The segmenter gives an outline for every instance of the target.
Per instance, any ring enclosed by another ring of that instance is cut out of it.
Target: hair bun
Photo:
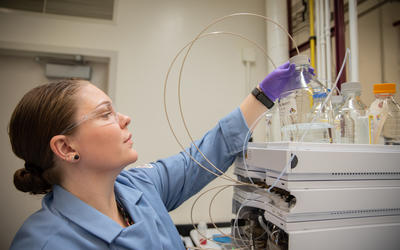
[[[30,172],[25,168],[21,168],[14,173],[14,184],[17,189],[23,192],[28,192],[32,194],[44,194],[48,193],[51,189],[52,185],[47,182],[40,174]]]

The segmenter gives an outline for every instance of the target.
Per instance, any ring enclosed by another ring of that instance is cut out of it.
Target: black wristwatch
[[[274,106],[274,102],[269,99],[261,90],[256,87],[257,88],[254,88],[252,92],[251,92],[254,97],[269,109],[270,109]]]

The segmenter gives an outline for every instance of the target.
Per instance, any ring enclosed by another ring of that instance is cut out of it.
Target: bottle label
[[[288,96],[288,97],[284,99],[280,102],[279,109],[281,117],[290,117],[288,116],[293,115],[297,114],[297,111],[296,102],[295,98]]]
[[[383,128],[383,126],[387,118],[389,111],[388,105],[382,100],[376,99],[371,105],[369,110],[368,111],[368,116],[370,120],[370,133],[372,138],[371,141],[373,144],[377,144],[381,141],[380,139]]]

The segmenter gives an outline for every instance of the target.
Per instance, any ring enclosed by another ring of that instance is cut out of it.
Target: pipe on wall
[[[314,0],[309,0],[309,14],[310,32],[310,36],[309,40],[310,44],[310,53],[311,65],[314,69],[315,67],[315,59],[316,39],[314,25]]]
[[[319,74],[319,78],[324,82],[326,82],[326,48],[325,29],[325,15],[324,0],[316,0],[320,2],[319,3],[320,8],[319,11],[320,11],[319,18],[318,22],[320,23],[319,37],[321,53],[320,51],[320,61],[321,59]]]
[[[266,25],[266,39],[267,43],[266,46],[268,55],[273,59],[276,64],[281,64],[289,59],[289,41],[286,33],[281,30],[274,24],[267,22]],[[285,28],[288,29],[288,24],[287,5],[288,1],[276,0],[265,0],[266,16],[279,23]],[[270,141],[281,141],[280,127],[279,118],[279,113],[277,108],[272,110],[273,114],[271,120],[271,136]],[[268,72],[270,72],[274,69],[272,64],[268,62]]]
[[[317,65],[316,70],[317,73],[320,77],[321,67],[321,47],[320,34],[321,24],[319,20],[320,20],[320,2],[321,1],[317,0],[315,2],[315,23],[316,41],[316,64]]]
[[[350,49],[350,81],[354,81],[358,82],[359,80],[359,76],[358,55],[358,17],[357,4],[357,0],[349,0],[349,27]]]
[[[325,31],[326,51],[326,74],[327,86],[330,90],[332,87],[332,61],[331,40],[331,31],[330,33],[331,27],[331,21],[330,4],[330,0],[325,0],[325,26],[324,31]]]
[[[342,0],[335,0],[334,3],[334,9],[335,37],[335,43],[336,49],[335,53],[336,57],[336,73],[340,72],[340,68],[344,59],[345,53],[345,35],[344,12],[344,1]],[[344,68],[341,76],[339,79],[337,86],[340,90],[341,88],[341,84],[345,82],[346,80],[346,68]]]
[[[288,26],[288,30],[289,34],[293,36],[293,32],[292,17],[292,0],[287,0],[287,12]],[[290,57],[291,57],[290,52],[292,48],[292,41],[288,36],[289,44],[288,48]],[[310,0],[312,1],[314,0]]]
[[[266,46],[268,55],[273,59],[276,64],[280,64],[288,60],[289,56],[288,48],[289,46],[289,41],[287,35],[273,23],[267,21],[266,26]],[[265,3],[266,12],[266,16],[277,22],[287,29],[288,25],[287,8],[287,1],[266,0]],[[274,69],[272,64],[268,63],[268,71],[270,72]]]

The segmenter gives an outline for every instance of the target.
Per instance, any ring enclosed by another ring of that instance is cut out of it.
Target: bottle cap
[[[342,94],[353,93],[360,93],[362,88],[360,82],[346,82],[341,85],[341,90]]]
[[[396,84],[394,83],[382,83],[380,84],[374,84],[373,87],[373,92],[374,94],[383,93],[396,93]]]
[[[335,96],[332,95],[331,98],[331,103],[334,104],[338,104],[343,103],[343,96],[339,95]]]
[[[301,65],[310,65],[310,62],[308,56],[304,55],[296,55],[298,56],[294,56],[289,59],[289,62],[296,65],[296,66]]]
[[[327,93],[323,92],[321,93],[319,93],[313,94],[313,98],[326,98],[327,97]]]

